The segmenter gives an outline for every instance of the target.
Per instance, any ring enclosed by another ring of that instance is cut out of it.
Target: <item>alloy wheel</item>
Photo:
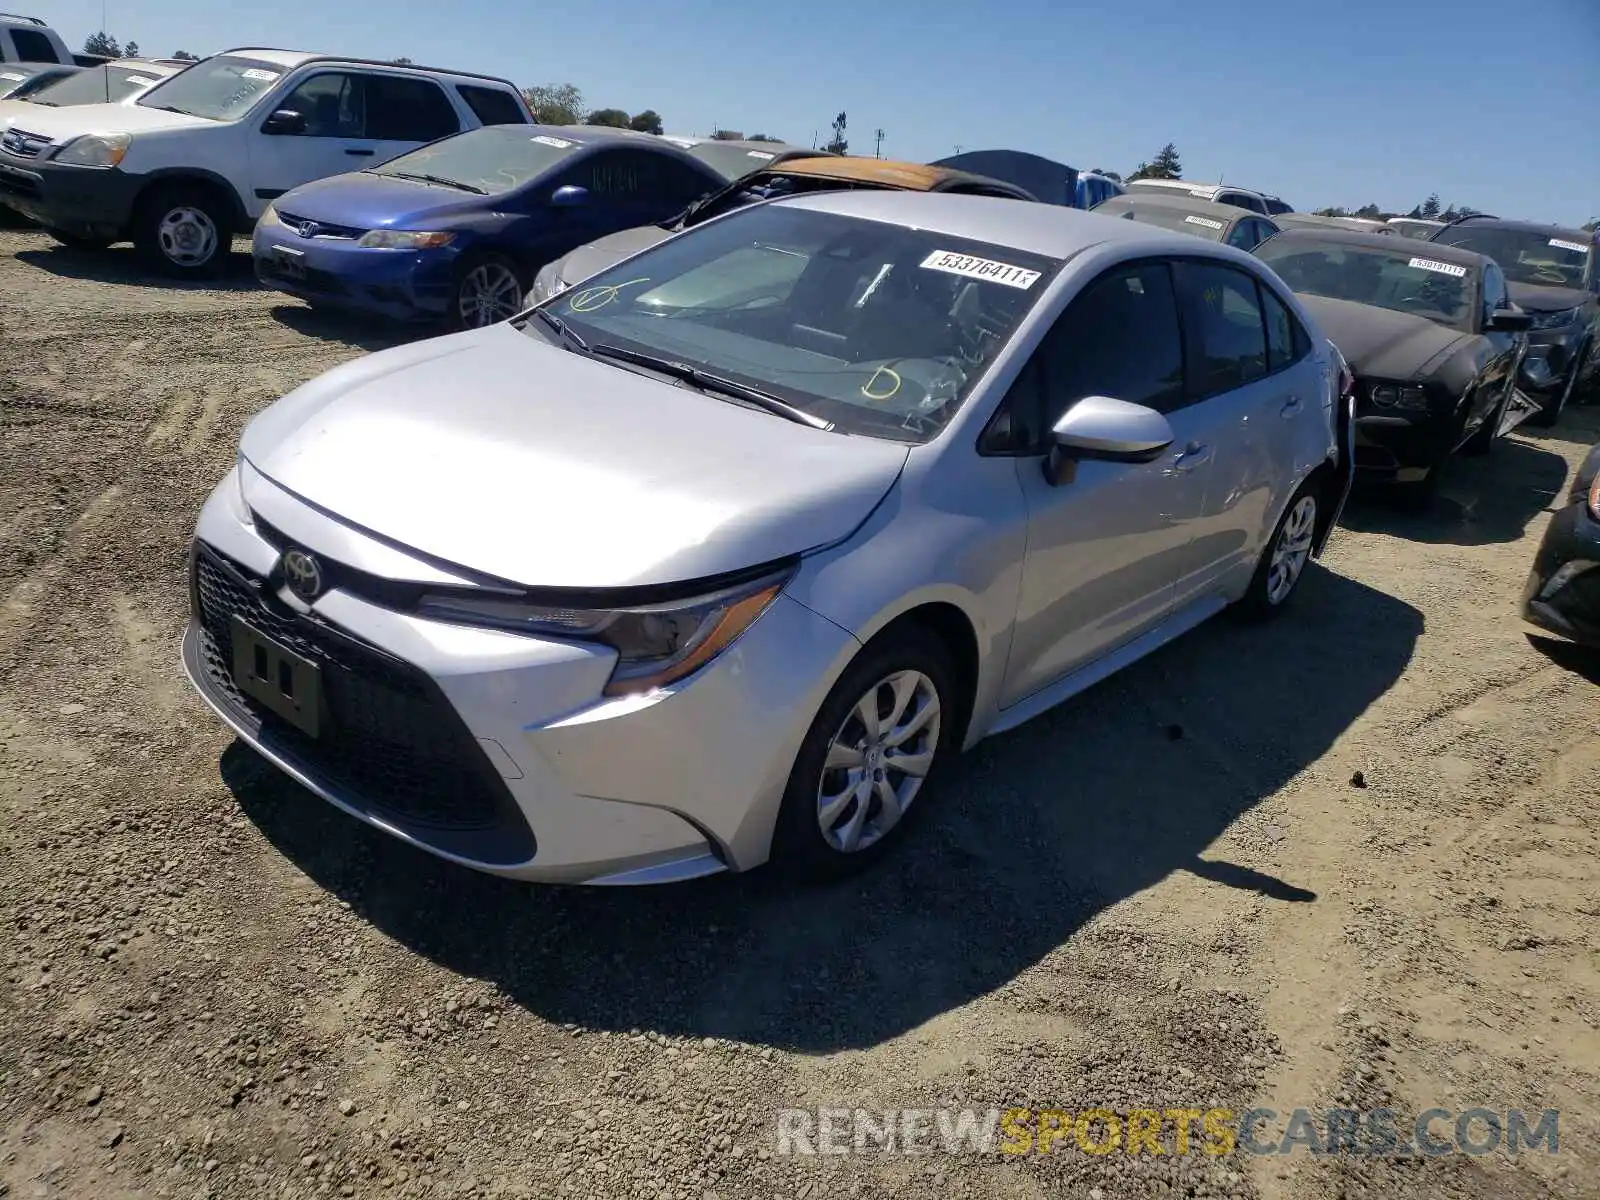
[[[171,262],[179,267],[193,268],[205,265],[215,255],[219,241],[218,229],[211,216],[201,209],[190,205],[180,205],[168,210],[157,225],[157,238],[162,254]]]
[[[824,840],[833,850],[846,854],[858,853],[881,841],[900,821],[919,792],[934,761],[939,742],[941,714],[940,696],[933,680],[918,670],[905,670],[891,674],[869,689],[849,712],[828,747],[817,794],[817,821]]]
[[[458,295],[458,308],[461,324],[467,328],[478,328],[494,324],[516,315],[522,308],[522,287],[515,274],[509,267],[499,263],[483,263],[470,270],[462,280]]]
[[[1273,548],[1266,586],[1267,601],[1274,605],[1282,603],[1294,588],[1308,560],[1314,536],[1317,507],[1315,496],[1307,494],[1297,500],[1284,520]]]

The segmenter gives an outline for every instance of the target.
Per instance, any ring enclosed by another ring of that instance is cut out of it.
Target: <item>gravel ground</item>
[[[447,867],[370,832],[282,780],[230,737],[180,680],[186,537],[246,418],[296,384],[393,336],[322,318],[253,286],[245,263],[213,290],[151,284],[123,251],[83,258],[27,232],[0,234],[0,897],[7,933],[0,1017],[0,1195],[67,1197],[843,1197],[1518,1197],[1600,1195],[1600,942],[1596,874],[1600,710],[1592,666],[1542,653],[1522,637],[1514,606],[1550,501],[1600,425],[1595,408],[1461,464],[1436,515],[1407,519],[1358,501],[1287,618],[1262,632],[1216,621],[1129,672],[963,759],[905,851],[868,879],[791,894],[759,874],[655,891],[610,893],[521,888]],[[1180,1154],[778,1156],[773,1118],[785,1106],[915,1107],[954,1103],[985,1108],[1355,1107],[1560,1109],[1559,1153],[1418,1159]]]

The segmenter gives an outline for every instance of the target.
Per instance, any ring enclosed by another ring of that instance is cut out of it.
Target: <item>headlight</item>
[[[54,154],[52,161],[60,164],[99,168],[116,167],[124,158],[128,148],[130,139],[128,134],[118,133],[114,134],[91,134],[74,138]]]
[[[1560,328],[1575,322],[1580,318],[1582,311],[1582,306],[1560,311],[1532,314],[1532,322],[1530,328],[1539,330]]]
[[[274,205],[269,203],[264,209],[257,222],[258,226],[263,227],[281,226],[283,223]]]
[[[552,263],[541,269],[534,278],[529,298],[532,303],[540,303],[566,290],[565,284],[561,281],[557,263]]]
[[[1370,392],[1373,405],[1382,408],[1395,408],[1414,411],[1426,411],[1429,406],[1425,389],[1414,385],[1380,384],[1371,388]]]
[[[373,230],[363,235],[356,244],[360,247],[411,250],[437,248],[454,241],[456,234],[448,232]]]
[[[492,627],[523,633],[603,643],[616,651],[619,659],[604,692],[612,696],[648,692],[685,677],[713,659],[736,640],[774,600],[793,572],[790,568],[699,597],[652,606],[596,610],[547,607],[508,597],[437,594],[424,595],[417,607],[418,615],[440,620]]]

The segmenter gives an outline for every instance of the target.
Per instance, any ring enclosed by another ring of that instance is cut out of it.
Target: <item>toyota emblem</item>
[[[289,588],[298,596],[307,601],[314,600],[321,592],[323,583],[320,566],[310,554],[297,549],[291,549],[282,556],[281,563],[285,580]]]

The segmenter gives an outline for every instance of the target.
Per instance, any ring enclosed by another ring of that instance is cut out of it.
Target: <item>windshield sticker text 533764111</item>
[[[1212,219],[1191,215],[1189,215],[1184,218],[1186,222],[1217,230],[1225,229],[1225,223]]]
[[[1031,288],[1041,276],[1040,272],[1011,264],[950,251],[936,250],[928,255],[920,265],[923,269],[935,270],[984,281],[992,282],[1023,290]]]
[[[1444,263],[1424,258],[1418,258],[1414,257],[1409,260],[1410,267],[1429,271],[1463,279],[1467,273],[1466,268],[1458,265]]]
[[[1584,253],[1590,248],[1579,242],[1558,238],[1553,238],[1548,240],[1550,246],[1579,253]]]

